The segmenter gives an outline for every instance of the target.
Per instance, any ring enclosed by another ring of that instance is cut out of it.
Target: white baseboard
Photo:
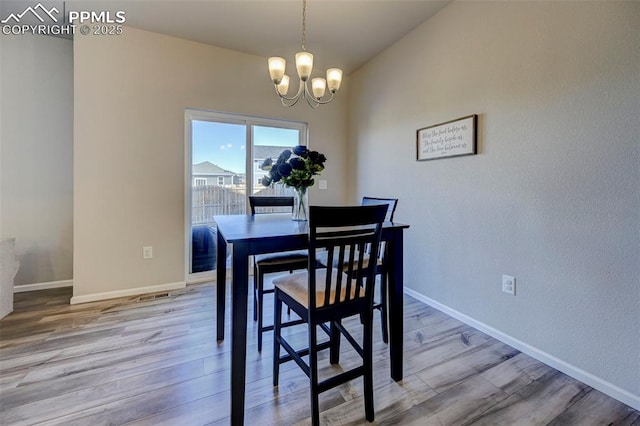
[[[405,287],[404,292],[408,295],[465,323],[536,359],[541,362],[578,380],[637,410],[640,410],[640,395],[636,395],[586,371],[581,369],[539,349],[506,334],[505,333],[438,302],[411,289]]]
[[[14,285],[13,290],[14,293],[26,292],[33,291],[49,289],[68,287],[73,287],[73,280],[63,280],[61,281],[48,282],[40,283],[29,284],[19,285]]]
[[[180,282],[163,284],[115,291],[99,293],[77,296],[73,296],[70,301],[70,304],[77,304],[98,301],[122,297],[127,297],[141,294],[172,290],[180,289],[186,287],[186,281],[182,281]]]
[[[210,271],[195,273],[188,274],[186,282],[189,284],[196,284],[213,281],[216,281],[216,275],[215,271]]]

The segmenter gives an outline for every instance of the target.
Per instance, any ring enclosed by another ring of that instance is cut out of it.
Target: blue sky
[[[193,120],[192,125],[192,164],[208,161],[225,169],[240,173],[245,173],[246,143],[246,126],[242,124],[233,124]],[[254,126],[254,145],[293,146],[298,144],[298,130],[258,126]]]

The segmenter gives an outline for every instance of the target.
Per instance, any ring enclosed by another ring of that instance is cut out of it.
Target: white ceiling
[[[302,18],[302,0],[117,0],[113,1],[99,0],[66,1],[66,10],[89,10],[124,11],[126,15],[126,25],[265,57],[281,56],[290,62],[301,46]],[[452,0],[307,0],[307,50],[314,53],[316,68],[340,67],[348,74],[355,70],[447,5]]]

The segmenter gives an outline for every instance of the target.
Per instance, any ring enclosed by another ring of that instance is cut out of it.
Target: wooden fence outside
[[[246,191],[244,185],[227,185],[221,186],[210,185],[206,186],[197,186],[192,188],[192,225],[215,223],[212,218],[216,215],[224,215],[245,214],[247,210]],[[270,188],[258,187],[254,188],[254,195],[275,196],[290,195],[288,190],[280,184]]]

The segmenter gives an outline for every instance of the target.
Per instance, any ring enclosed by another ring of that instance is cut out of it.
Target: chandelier
[[[319,77],[311,79],[311,91],[308,85],[313,66],[313,54],[306,51],[306,0],[303,0],[302,19],[302,50],[295,55],[296,68],[299,78],[299,87],[297,93],[293,96],[287,96],[289,85],[289,76],[285,74],[286,62],[284,58],[280,57],[270,57],[268,61],[269,73],[277,94],[280,98],[283,105],[288,107],[292,107],[303,97],[312,108],[317,108],[319,105],[328,103],[332,101],[336,92],[339,90],[342,79],[342,70],[338,68],[329,68],[326,72],[326,78]],[[325,96],[327,87],[329,90],[329,95]]]

